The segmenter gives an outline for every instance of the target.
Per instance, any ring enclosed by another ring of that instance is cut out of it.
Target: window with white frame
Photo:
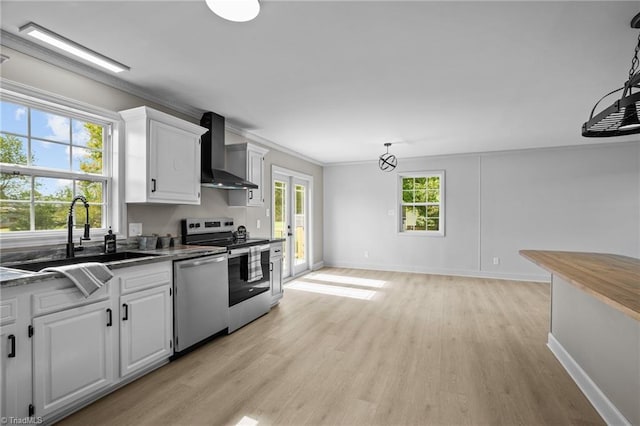
[[[445,223],[444,210],[444,171],[424,172],[399,175],[400,215],[400,233],[444,236]]]
[[[113,119],[31,98],[3,93],[0,102],[1,113],[0,128],[0,231],[3,236],[19,236],[63,234],[67,226],[67,218],[70,204],[75,196],[82,195],[87,199],[89,206],[89,223],[93,229],[104,229],[111,224],[109,203],[110,199],[112,148],[111,140]],[[87,219],[85,208],[75,208],[75,226],[81,229]]]

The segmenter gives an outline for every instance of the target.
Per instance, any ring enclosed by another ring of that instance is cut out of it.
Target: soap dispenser
[[[104,252],[108,254],[111,253],[116,253],[116,236],[112,231],[111,227],[109,227],[109,229],[108,233],[104,237]]]

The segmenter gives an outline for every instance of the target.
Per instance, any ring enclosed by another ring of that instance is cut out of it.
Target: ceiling
[[[253,22],[241,23],[226,22],[209,11],[204,1],[2,1],[1,28],[19,36],[18,27],[32,21],[131,67],[130,71],[117,76],[159,98],[199,110],[221,113],[235,127],[323,163],[374,160],[385,151],[384,142],[392,142],[391,152],[401,158],[432,155],[495,151],[638,140],[635,136],[606,139],[585,139],[579,131],[596,101],[604,94],[623,85],[627,77],[638,34],[628,23],[640,11],[639,2],[556,2],[310,1],[261,0],[261,12]]]

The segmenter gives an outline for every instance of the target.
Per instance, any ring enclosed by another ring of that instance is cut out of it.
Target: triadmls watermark
[[[0,424],[5,425],[12,425],[35,424],[40,424],[44,422],[43,417],[37,416],[38,417],[31,416],[33,417],[16,417],[11,416],[7,417],[0,417]]]

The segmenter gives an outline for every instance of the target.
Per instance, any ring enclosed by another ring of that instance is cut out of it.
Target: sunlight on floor
[[[247,416],[245,416],[234,426],[254,426],[258,425],[259,422],[256,420]]]
[[[305,278],[314,280],[330,282],[360,286],[365,287],[381,288],[385,286],[386,281],[380,280],[361,278],[355,277],[351,277],[339,275],[334,275],[319,273],[312,273],[305,276]]]
[[[345,297],[366,300],[371,300],[377,291],[349,288],[351,287],[346,287],[305,282],[304,280],[300,279],[285,285],[286,289],[298,290],[329,295]]]

